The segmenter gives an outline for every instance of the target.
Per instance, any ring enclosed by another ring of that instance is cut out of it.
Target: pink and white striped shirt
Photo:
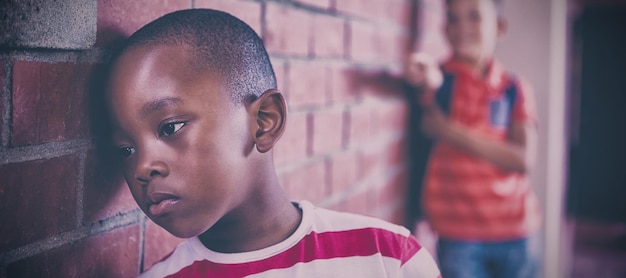
[[[215,252],[206,248],[196,236],[181,243],[167,258],[151,267],[148,271],[143,273],[140,277],[378,277],[424,277],[433,278],[440,277],[439,271],[433,259],[427,250],[422,248],[406,228],[374,218],[347,213],[337,212],[315,207],[306,200],[298,204],[303,213],[302,223],[290,237],[279,243],[263,249],[249,252],[229,254]]]

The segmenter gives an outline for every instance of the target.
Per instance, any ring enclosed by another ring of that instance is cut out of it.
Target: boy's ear
[[[264,153],[269,151],[283,134],[285,128],[287,116],[287,109],[285,99],[279,90],[275,89],[271,89],[266,91],[249,105],[249,112],[252,120],[251,124],[252,132],[257,150],[261,153]]]
[[[501,37],[507,32],[508,28],[508,23],[506,19],[502,16],[498,16],[497,21],[497,33],[498,37]]]

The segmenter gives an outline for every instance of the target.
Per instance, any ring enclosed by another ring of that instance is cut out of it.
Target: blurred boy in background
[[[532,93],[527,84],[504,70],[503,66],[493,58],[498,38],[505,33],[506,23],[501,14],[501,0],[447,0],[447,22],[445,32],[452,50],[452,57],[440,66],[425,53],[415,53],[410,57],[406,74],[407,81],[413,86],[422,112],[421,131],[433,140],[424,179],[423,204],[427,220],[438,234],[437,255],[443,277],[536,277],[537,262],[529,247],[529,238],[540,227],[541,217],[537,198],[528,181],[527,174],[535,152],[536,120]]]

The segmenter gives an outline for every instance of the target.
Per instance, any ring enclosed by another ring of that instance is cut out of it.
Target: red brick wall
[[[179,241],[148,220],[136,206],[124,183],[107,177],[96,161],[89,125],[88,90],[91,72],[104,60],[111,44],[161,15],[182,8],[218,8],[232,13],[247,22],[264,38],[282,90],[289,104],[288,130],[275,149],[275,162],[284,188],[294,200],[308,199],[320,206],[375,216],[397,223],[403,223],[407,175],[405,130],[408,106],[395,79],[402,69],[402,61],[407,49],[413,48],[416,0],[168,0],[152,1],[98,0],[97,38],[95,47],[84,51],[31,50],[27,49],[0,50],[0,129],[0,277],[85,277],[100,276],[123,277],[134,276],[166,254]]]

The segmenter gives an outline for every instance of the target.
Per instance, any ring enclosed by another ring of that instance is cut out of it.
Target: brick
[[[390,1],[385,1],[386,13],[385,17],[400,27],[405,26],[403,27],[411,28],[416,25],[414,21],[416,16],[416,11],[418,11],[417,3],[416,1],[398,0],[394,0]]]
[[[321,111],[317,111],[313,116],[312,151],[313,154],[320,154],[340,149],[343,145],[344,124],[343,123],[344,114],[342,110],[325,110]]]
[[[329,9],[331,6],[331,4],[330,0],[297,0],[295,1],[306,5],[307,5],[323,9]]]
[[[442,1],[422,1],[418,10],[417,18],[418,18],[417,26],[420,33],[417,43],[416,49],[427,53],[439,60],[447,58],[450,54],[450,49],[444,33],[445,17],[445,3]]]
[[[408,55],[409,38],[408,34],[389,28],[377,32],[377,37],[376,39],[380,42],[377,44],[379,51],[379,60],[390,63],[404,63],[404,61]]]
[[[334,202],[330,204],[325,206],[324,208],[336,211],[345,211],[344,206],[345,203],[343,202]]]
[[[407,225],[405,224],[406,216],[406,211],[405,206],[401,205],[397,205],[391,208],[391,212],[384,216],[382,216],[383,219],[391,223],[399,225]]]
[[[338,12],[365,18],[379,18],[381,12],[385,7],[386,1],[357,0],[336,0],[336,9]]]
[[[3,94],[4,89],[4,65],[2,60],[0,60],[0,96],[4,95]],[[3,109],[4,105],[3,101],[4,97],[0,97],[0,134],[2,134],[4,126],[3,125],[4,111]]]
[[[102,165],[106,163],[97,156],[94,150],[87,155],[84,183],[85,184],[83,201],[84,207],[84,223],[92,223],[96,221],[112,217],[121,213],[130,211],[137,208],[136,204],[121,173],[116,169],[109,165]]]
[[[405,131],[407,129],[408,119],[408,104],[404,101],[388,101],[380,104],[383,104],[378,107],[378,115],[380,116],[381,124],[381,132],[388,133]]]
[[[326,172],[326,167],[325,162],[321,161],[298,169],[288,174],[289,194],[290,199],[295,201],[306,200],[310,201],[314,203],[321,201],[327,195]]]
[[[36,144],[47,142],[54,142],[88,137],[89,132],[88,128],[87,105],[88,79],[93,66],[88,64],[56,63],[16,61],[13,67],[13,124],[12,145],[16,146]]]
[[[347,103],[356,101],[359,97],[357,89],[358,79],[358,75],[355,69],[345,65],[341,65],[337,66],[331,66],[330,71],[330,77],[329,75],[331,86],[331,103]]]
[[[139,273],[139,253],[140,231],[138,224],[128,226],[109,231],[54,249],[50,250],[38,255],[21,260],[11,264],[7,268],[8,277],[136,277]]]
[[[376,190],[376,202],[378,207],[383,208],[399,201],[404,202],[407,198],[408,189],[407,186],[407,175],[406,171],[402,171],[386,182]]]
[[[350,107],[349,114],[349,120],[350,122],[348,138],[349,145],[357,145],[366,142],[372,138],[372,133],[370,132],[371,126],[371,110],[369,105],[361,104],[359,105]]]
[[[314,31],[313,42],[313,53],[315,57],[342,58],[344,55],[345,25],[344,19],[335,18],[328,16],[318,15],[313,18],[313,27]]]
[[[406,173],[403,172],[396,176],[391,180],[384,184],[376,190],[373,190],[373,198],[377,204],[376,203],[377,216],[393,223],[403,225],[405,222],[405,217],[407,206],[406,202],[407,200],[407,195]]]
[[[330,163],[331,165],[331,181],[330,185],[332,193],[340,192],[349,188],[355,185],[357,179],[358,169],[358,158],[356,153],[351,152],[349,153],[342,153],[333,157]]]
[[[328,86],[328,71],[324,64],[313,62],[292,61],[289,65],[287,76],[289,81],[288,103],[291,108],[311,107],[322,106],[328,103],[330,98],[330,94]]]
[[[294,55],[301,56],[308,56],[310,52],[311,31],[312,19],[310,14],[303,11],[287,7],[277,3],[269,2],[266,7],[266,28],[264,36],[264,40],[267,50],[272,54]]]
[[[251,2],[240,1],[224,0],[196,0],[195,4],[195,8],[209,8],[224,11],[231,14],[245,22],[253,29],[258,33],[256,34],[261,34],[261,7],[259,3]]]
[[[19,1],[0,1],[0,47],[26,48],[73,49],[87,49],[94,45],[96,38],[96,1],[88,0],[58,0],[54,1],[40,0],[21,0]]]
[[[350,27],[350,39],[349,56],[351,60],[363,62],[371,62],[377,60],[378,47],[379,41],[374,26],[361,22],[351,22]]]
[[[288,80],[286,68],[286,63],[281,60],[273,59],[272,63],[277,83],[277,89],[279,89],[287,101],[289,97]],[[269,58],[272,60],[272,57]]]
[[[76,226],[78,167],[78,158],[72,155],[52,159],[32,161],[21,163],[0,165],[0,177],[2,177],[2,188],[0,188],[0,234],[0,250],[5,250],[13,248],[53,235],[70,230]]]
[[[442,34],[446,23],[446,9],[445,2],[436,0],[430,0],[426,1],[422,1],[420,4],[420,9],[418,9],[418,26],[420,30],[431,32],[441,32]]]
[[[346,2],[344,3],[338,3],[338,10],[342,10],[348,13],[369,19],[376,22],[394,26],[396,28],[409,28],[413,26],[408,23],[412,13],[417,11],[416,2],[424,2],[422,1],[400,0],[368,1],[367,5],[363,4],[358,5],[359,0],[350,0],[346,1],[342,0],[338,2]]]
[[[370,107],[371,111],[370,118],[370,129],[369,127],[370,135],[369,135],[372,139],[376,139],[382,135],[381,130],[382,130],[381,126],[382,124],[380,112],[378,108],[375,106],[381,105],[380,103],[376,103],[370,102],[371,106]]]
[[[379,203],[380,188],[372,188],[367,192],[368,198],[369,202],[370,201],[369,205],[370,205],[368,209],[372,216],[379,217],[381,213],[381,207]]]
[[[386,154],[383,161],[387,166],[391,167],[402,166],[406,164],[406,157],[407,151],[405,138],[401,138],[400,140],[394,141],[389,143],[386,147]]]
[[[366,193],[368,202],[368,213],[371,215],[378,216],[380,213],[380,209],[379,198],[381,193],[381,189],[386,183],[387,178],[386,175],[381,173],[377,175],[370,175],[366,180],[366,182],[369,186]]]
[[[97,7],[98,12],[97,19],[97,33],[96,46],[106,46],[117,42],[127,37],[144,25],[161,16],[173,11],[191,8],[191,2],[188,0],[160,0],[156,1],[150,0],[139,0],[135,1],[119,0],[98,0]]]
[[[148,269],[157,262],[161,261],[164,257],[170,254],[179,243],[184,240],[174,236],[150,220],[147,220],[146,229],[144,248],[144,262],[143,260],[144,270]]]
[[[447,41],[443,35],[438,33],[433,33],[425,32],[419,39],[416,47],[419,51],[427,53],[437,60],[442,61],[451,55],[451,49],[449,46]]]
[[[371,215],[369,211],[370,203],[367,191],[358,192],[353,195],[349,196],[343,203],[343,211],[364,215]]]
[[[381,157],[384,157],[386,150],[379,145],[371,145],[373,146],[364,147],[360,149],[359,156],[359,163],[360,167],[358,173],[358,180],[369,178],[380,174],[385,166],[385,163]]]
[[[308,143],[308,118],[307,114],[301,113],[293,113],[288,114],[287,123],[285,132],[275,146],[274,155],[274,161],[277,166],[282,166],[299,161],[303,160],[307,157]]]

